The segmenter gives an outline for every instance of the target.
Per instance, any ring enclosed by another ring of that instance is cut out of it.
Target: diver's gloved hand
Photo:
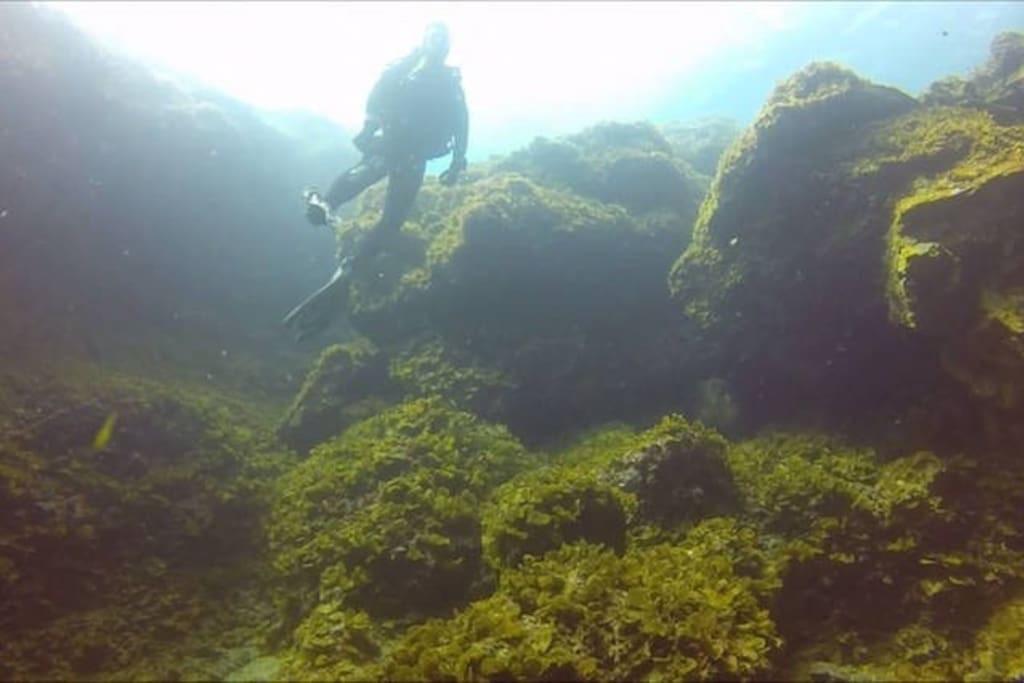
[[[304,198],[306,202],[306,217],[309,222],[316,226],[320,226],[327,225],[330,214],[329,207],[316,189],[308,189],[304,191]]]
[[[461,173],[466,169],[467,163],[465,157],[454,157],[451,162],[448,169],[439,176],[439,181],[446,186],[450,186],[454,185]]]
[[[372,132],[370,132],[368,128],[364,128],[360,133],[355,136],[352,140],[353,145],[363,154],[367,154],[370,142],[373,136]]]

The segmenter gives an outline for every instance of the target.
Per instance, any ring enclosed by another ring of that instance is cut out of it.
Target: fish
[[[98,450],[104,449],[108,444],[113,434],[117,419],[117,412],[115,411],[109,414],[95,435],[92,444],[93,449]]]

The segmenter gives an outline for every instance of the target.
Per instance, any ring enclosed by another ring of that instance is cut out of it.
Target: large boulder
[[[877,435],[882,428],[906,438],[941,440],[937,432],[978,428],[984,409],[964,401],[965,390],[1005,413],[1020,405],[1013,386],[1020,371],[1019,310],[1020,278],[1014,224],[1020,209],[1022,157],[1021,127],[1000,123],[991,112],[965,106],[923,105],[893,89],[874,85],[833,64],[811,65],[779,86],[754,124],[723,159],[695,227],[693,241],[673,267],[669,283],[680,306],[701,331],[697,339],[718,349],[718,360],[738,396],[748,423],[778,419],[801,404],[804,424],[814,421]],[[998,436],[1021,437],[1006,427]],[[947,418],[945,427],[925,415]]]
[[[279,481],[269,527],[270,548],[284,588],[282,605],[284,626],[292,626],[312,613],[316,605],[335,604],[347,609],[362,610],[378,619],[437,614],[465,602],[484,578],[479,507],[484,495],[527,463],[521,446],[503,429],[449,408],[440,400],[419,400],[400,405],[350,427],[342,435],[315,448],[310,456]]]
[[[388,363],[390,378],[410,396],[442,394],[464,408],[505,423],[525,439],[536,439],[585,424],[664,412],[684,380],[686,352],[676,343],[678,321],[662,277],[675,253],[685,245],[688,222],[677,212],[661,210],[639,216],[614,203],[603,203],[563,189],[546,188],[519,173],[478,173],[464,185],[449,191],[429,182],[422,190],[414,212],[395,241],[373,262],[360,264],[350,290],[349,309],[353,326],[375,343]],[[379,210],[380,192],[365,195],[362,212],[341,230],[368,230]]]
[[[818,406],[832,400],[847,404],[836,410],[850,412],[850,403],[878,393],[863,381],[862,366],[883,357],[897,359],[908,355],[897,340],[883,334],[888,326],[881,262],[888,219],[875,208],[884,200],[873,187],[849,182],[846,166],[869,127],[917,108],[914,99],[894,89],[873,85],[838,65],[822,63],[805,68],[777,87],[755,122],[724,156],[694,228],[693,241],[671,269],[670,284],[675,299],[702,332],[696,339],[716,348],[747,409],[763,418],[813,396]]]

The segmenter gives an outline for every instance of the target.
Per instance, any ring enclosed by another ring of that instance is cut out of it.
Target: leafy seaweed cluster
[[[409,630],[386,656],[382,670],[386,678],[454,680],[581,680],[609,678],[623,680],[698,680],[755,676],[769,671],[770,659],[780,643],[765,605],[777,582],[770,574],[747,573],[753,568],[767,569],[748,530],[729,519],[703,522],[678,546],[662,545],[630,551],[620,557],[609,549],[584,543],[570,544],[540,558],[529,558],[519,568],[503,575],[501,590],[489,599],[475,603],[450,620],[435,620]]]
[[[275,565],[286,579],[292,599],[290,621],[302,619],[314,603],[327,601],[387,618],[439,613],[468,599],[475,583],[483,581],[478,508],[484,494],[526,464],[523,449],[503,428],[486,424],[471,415],[450,409],[440,399],[422,399],[400,405],[350,428],[341,437],[316,447],[309,458],[281,479],[269,529]]]
[[[711,429],[672,414],[641,433],[615,428],[592,434],[551,457],[552,465],[523,473],[496,490],[484,515],[484,539],[486,555],[494,568],[515,567],[528,555],[540,556],[563,545],[581,540],[623,552],[629,536],[658,538],[661,533],[674,531],[682,524],[692,524],[704,518],[735,512],[738,506],[735,489],[725,459],[726,441]]]
[[[792,676],[831,671],[831,675],[861,677],[883,671],[880,678],[962,677],[968,669],[957,658],[970,648],[965,644],[982,632],[987,617],[1021,584],[1024,545],[1018,530],[1019,513],[1012,510],[1021,494],[1010,494],[1021,474],[1019,466],[1007,465],[998,478],[982,475],[979,463],[963,457],[942,460],[924,452],[880,464],[869,450],[854,450],[822,437],[777,434],[734,446],[729,453],[730,463],[754,519],[772,537],[783,586],[771,612],[786,643]]]
[[[565,544],[583,540],[593,544],[602,544],[619,552],[625,549],[627,521],[636,499],[622,493],[618,488],[603,479],[600,472],[583,466],[554,466],[522,475],[495,492],[495,502],[486,512],[484,518],[484,544],[489,561],[496,567],[515,567],[526,555],[540,556]]]
[[[341,433],[345,427],[379,411],[394,392],[387,384],[387,368],[377,348],[366,338],[357,338],[344,344],[331,345],[322,352],[278,427],[278,435],[286,443],[301,451],[306,451],[313,446]]]
[[[192,388],[175,387],[88,369],[65,367],[61,380],[34,378],[4,382],[6,391],[18,394],[15,413],[0,426],[0,505],[6,511],[0,523],[0,625],[6,636],[0,646],[0,676],[7,678],[137,675],[148,665],[157,678],[181,666],[153,646],[162,639],[181,639],[183,651],[198,651],[197,643],[188,636],[219,622],[219,644],[228,642],[232,628],[257,634],[260,614],[251,622],[236,602],[259,581],[263,518],[269,505],[271,479],[286,469],[292,459],[275,445],[263,425],[267,418],[232,397]],[[226,604],[234,604],[235,618],[229,627],[220,619]],[[209,658],[196,657],[195,667],[213,666]]]

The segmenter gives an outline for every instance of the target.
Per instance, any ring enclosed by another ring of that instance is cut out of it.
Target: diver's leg
[[[343,266],[339,266],[330,280],[291,311],[283,320],[284,325],[295,331],[299,340],[319,333],[326,329],[343,309],[348,290],[348,279]],[[376,157],[366,157],[358,164],[340,175],[333,183],[326,198],[331,210],[350,200],[371,185],[382,179],[387,174],[387,166],[383,159]]]
[[[424,178],[426,162],[421,160],[414,160],[394,167],[389,174],[388,185],[382,215],[376,226],[364,242],[360,251],[360,258],[370,258],[378,251],[383,243],[397,235],[411,210]]]
[[[327,203],[333,211],[339,206],[351,200],[367,188],[379,181],[387,174],[387,167],[383,159],[377,156],[363,157],[360,162],[337,177],[332,184],[326,196]]]

